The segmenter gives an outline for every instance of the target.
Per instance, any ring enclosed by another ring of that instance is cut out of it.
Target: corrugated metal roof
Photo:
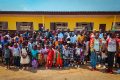
[[[120,11],[0,11],[0,14],[26,14],[26,15],[28,14],[31,15],[29,14],[34,15],[120,15]]]

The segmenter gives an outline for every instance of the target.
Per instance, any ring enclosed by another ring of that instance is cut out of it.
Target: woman
[[[90,48],[91,54],[90,58],[92,70],[97,70],[96,67],[97,62],[97,58],[98,54],[97,54],[99,51],[99,43],[98,34],[96,34],[95,38],[92,37],[90,41]]]
[[[107,72],[109,73],[113,73],[113,67],[115,54],[117,51],[117,46],[118,48],[117,44],[117,40],[115,38],[115,34],[113,33],[111,33],[110,38],[107,39],[107,44],[108,58],[108,67]]]

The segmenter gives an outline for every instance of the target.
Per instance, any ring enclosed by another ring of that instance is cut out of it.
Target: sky
[[[0,0],[0,11],[120,11],[120,0]]]

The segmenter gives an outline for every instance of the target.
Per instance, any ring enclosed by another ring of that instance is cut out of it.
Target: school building
[[[120,11],[77,11],[79,12],[64,11],[60,12],[62,11],[0,11],[0,30],[14,30],[23,31],[27,30],[31,31],[34,30],[38,30],[42,27],[44,26],[45,29],[54,30],[58,29],[62,29],[65,30],[70,29],[70,31],[77,30],[81,30],[85,29],[89,31],[95,30],[98,31],[101,29],[102,31],[106,31],[111,30],[120,31]]]

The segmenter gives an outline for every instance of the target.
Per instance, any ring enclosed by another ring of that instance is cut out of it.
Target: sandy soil
[[[90,66],[83,66],[80,68],[65,68],[61,70],[57,69],[46,70],[45,68],[40,68],[36,71],[34,71],[30,69],[26,71],[24,70],[15,69],[13,68],[9,70],[6,70],[5,66],[1,65],[0,68],[0,80],[120,80],[120,75],[118,74],[112,74],[104,73],[104,71],[103,70],[97,71],[90,71],[88,67]]]

